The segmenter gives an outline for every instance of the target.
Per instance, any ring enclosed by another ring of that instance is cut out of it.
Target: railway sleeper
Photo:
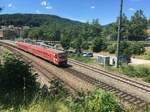
[[[150,106],[150,105],[146,104],[145,102],[141,102],[141,103],[137,105],[141,108],[145,108],[146,106]]]
[[[128,101],[129,100],[133,97],[130,95],[128,95],[128,96],[124,98],[124,99]]]
[[[137,99],[136,97],[132,97],[132,98],[127,101],[131,103],[132,103],[138,100]]]
[[[97,83],[99,86],[106,86],[106,84],[101,82]]]
[[[138,105],[138,107],[141,103],[142,105],[140,106],[143,107],[147,104],[143,102],[144,101],[138,100],[132,103],[135,105]],[[142,104],[142,103],[143,103],[144,104]]]
[[[114,89],[113,93],[117,95],[119,92],[120,94],[120,90],[116,89]]]
[[[113,89],[113,87],[108,87],[107,90],[109,91]]]
[[[109,91],[113,93],[117,91],[115,88],[113,88],[110,90]]]
[[[103,90],[108,91],[107,87],[108,89],[108,87],[105,86],[101,89],[105,89]]]
[[[106,89],[110,87],[111,86],[105,85],[104,88]]]
[[[117,94],[120,98],[120,96],[125,94],[125,93],[121,91]]]
[[[137,100],[139,101],[135,102],[135,104],[139,105],[143,103],[145,104],[143,100]]]
[[[122,98],[125,100],[127,100],[125,98],[129,96],[128,94],[124,94],[119,97]]]
[[[121,91],[119,89],[115,89],[114,92],[117,96],[118,96],[118,95]]]

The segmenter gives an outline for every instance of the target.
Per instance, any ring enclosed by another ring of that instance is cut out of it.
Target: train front
[[[57,60],[58,58],[58,65],[62,66],[66,66],[67,64],[68,58],[67,57],[67,53],[65,52],[60,52],[62,53],[58,53]]]

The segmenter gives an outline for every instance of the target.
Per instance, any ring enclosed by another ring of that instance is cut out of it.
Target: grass
[[[129,76],[130,77],[134,77],[141,78],[145,81],[150,83],[150,68],[149,70],[150,66],[144,65],[137,65],[133,66],[129,65],[129,66],[121,68],[123,70],[121,72],[124,74]]]
[[[9,108],[1,110],[0,111],[1,112],[72,112],[68,109],[70,108],[62,101],[54,101],[52,102],[45,98],[44,98],[37,100],[33,100],[33,102],[28,106],[20,106],[20,107],[16,109],[12,107],[13,108]]]
[[[70,58],[75,59],[75,60],[83,62],[87,64],[95,64],[96,62],[96,60],[86,57],[74,55],[71,55]]]

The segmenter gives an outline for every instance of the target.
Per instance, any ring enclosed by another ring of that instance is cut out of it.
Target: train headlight
[[[58,60],[59,59],[55,59],[56,63]]]

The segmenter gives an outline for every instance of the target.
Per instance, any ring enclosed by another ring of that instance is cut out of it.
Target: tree
[[[105,25],[103,28],[102,34],[103,33],[106,40],[116,40],[117,38],[117,30],[118,26],[117,28],[117,23],[110,23],[112,24]]]
[[[94,40],[92,48],[93,50],[93,52],[99,52],[105,49],[106,48],[106,44],[103,39],[102,39],[99,37],[98,37]]]
[[[122,27],[121,32],[121,39],[124,40],[126,40],[124,39],[128,40],[129,34],[129,21],[126,15],[124,14],[123,13],[122,20],[122,25],[121,29]]]
[[[43,33],[41,29],[36,27],[31,29],[30,29],[28,33],[28,37],[33,38],[31,39],[36,39],[36,40],[42,37]]]
[[[81,50],[83,41],[81,37],[77,37],[72,43],[73,48],[77,49],[76,50],[76,52],[79,56],[81,54]]]
[[[70,47],[70,38],[66,35],[68,34],[64,33],[61,35],[61,41],[60,39],[62,47],[66,50],[68,50]]]
[[[89,45],[88,41],[85,41],[83,42],[81,47],[83,48],[81,49],[88,50],[89,49]]]
[[[93,32],[93,36],[96,37],[101,36],[102,29],[100,23],[99,25],[99,21],[100,20],[96,19],[92,21],[92,25],[91,26]]]
[[[121,40],[128,39],[129,33],[129,29],[128,31],[129,25],[129,21],[126,15],[124,14],[123,13],[122,20],[121,33]],[[112,25],[108,27],[112,28],[108,30],[111,30],[109,31],[110,33],[109,32],[111,40],[117,40],[118,28],[119,17],[118,16],[116,23],[110,24]],[[106,36],[107,34],[106,33],[108,32],[105,32]]]
[[[146,36],[146,32],[145,32],[148,26],[148,22],[145,16],[143,11],[141,10],[137,10],[133,16],[131,18],[129,29],[129,37],[130,35],[129,40],[138,40],[136,41],[140,40],[144,40],[142,39],[141,38],[145,36]]]
[[[28,38],[29,34],[29,30],[24,30],[22,34],[20,35],[24,38]]]

